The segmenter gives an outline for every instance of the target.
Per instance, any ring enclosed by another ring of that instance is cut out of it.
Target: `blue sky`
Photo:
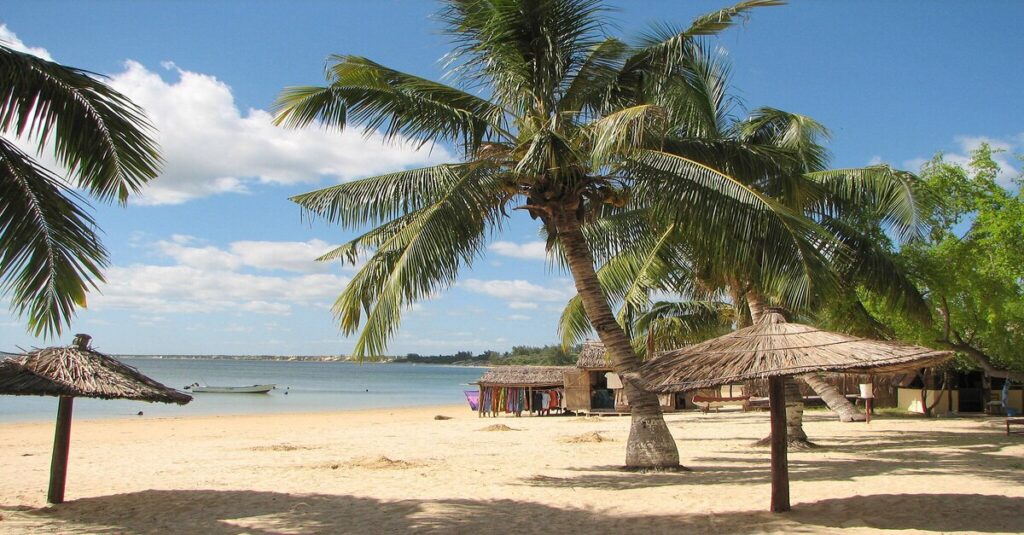
[[[91,294],[89,309],[81,311],[70,331],[93,333],[97,347],[112,353],[344,354],[354,343],[340,335],[328,307],[353,272],[350,268],[310,260],[350,236],[334,228],[302,220],[289,196],[344,180],[450,159],[445,146],[417,152],[408,146],[385,146],[377,139],[317,130],[289,131],[270,126],[268,108],[283,86],[321,84],[325,57],[332,53],[364,55],[385,65],[435,79],[444,73],[438,60],[448,49],[432,16],[438,4],[414,0],[261,2],[149,1],[60,2],[43,0],[6,3],[0,15],[0,39],[70,65],[100,73],[146,109],[158,129],[166,161],[165,174],[127,208],[95,206],[112,262],[101,294]],[[1011,153],[1024,151],[1024,106],[1020,106],[1023,3],[1006,0],[979,4],[964,2],[794,2],[789,6],[757,10],[749,21],[715,39],[732,58],[734,90],[749,108],[767,105],[809,115],[831,128],[834,166],[858,166],[879,160],[913,170],[938,150],[959,161],[982,140],[1008,151],[1000,158],[1007,178],[1021,167]],[[573,288],[566,275],[547,269],[532,221],[518,217],[455,287],[411,309],[388,353],[506,350],[513,345],[555,343],[557,316]],[[612,1],[615,35],[635,37],[655,20],[685,25],[697,15],[727,5],[716,1]],[[50,344],[26,334],[23,322],[7,313],[5,302],[0,307],[0,351]]]

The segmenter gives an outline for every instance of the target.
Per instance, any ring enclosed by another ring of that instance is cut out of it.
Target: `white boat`
[[[269,384],[245,386],[201,386],[196,383],[185,388],[195,393],[267,393],[277,386],[274,384]]]

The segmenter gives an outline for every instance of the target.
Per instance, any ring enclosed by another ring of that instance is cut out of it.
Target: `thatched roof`
[[[486,386],[531,386],[535,387],[548,386],[561,386],[563,382],[563,374],[567,371],[576,369],[570,366],[501,366],[490,369],[480,378],[479,383]]]
[[[661,392],[693,390],[754,379],[823,371],[854,373],[889,373],[930,366],[948,359],[953,353],[900,343],[876,341],[827,331],[801,324],[789,323],[778,312],[769,312],[757,324],[702,343],[663,353],[640,368],[639,377],[648,389]]]
[[[599,369],[611,368],[611,363],[606,358],[606,353],[603,344],[599,341],[585,341],[582,349],[578,356],[576,365],[578,368]]]
[[[85,397],[185,404],[192,400],[191,396],[170,388],[144,375],[135,368],[86,347],[88,343],[88,337],[80,346],[43,348],[21,356],[0,360],[0,395],[31,395]]]

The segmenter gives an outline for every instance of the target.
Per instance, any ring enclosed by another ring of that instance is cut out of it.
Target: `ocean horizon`
[[[276,389],[267,394],[229,394],[195,393],[192,402],[184,406],[121,400],[75,399],[75,419],[95,419],[141,417],[177,417],[212,415],[317,412],[361,409],[423,406],[462,403],[469,410],[463,391],[476,389],[472,383],[484,373],[485,367],[440,365],[409,363],[296,360],[227,356],[143,355],[139,356],[119,356],[115,358],[170,387],[181,390],[194,383],[213,386],[247,386],[257,384],[276,384]],[[0,400],[0,423],[42,421],[53,420],[57,409],[57,398],[44,396],[3,396]]]

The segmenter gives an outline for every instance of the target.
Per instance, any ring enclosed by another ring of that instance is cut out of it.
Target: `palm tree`
[[[84,199],[73,187],[100,201],[125,203],[129,196],[158,174],[160,158],[143,111],[121,94],[101,82],[95,74],[56,63],[0,45],[0,132],[36,142],[40,153],[52,144],[57,162],[69,171],[66,179],[45,168],[6,138],[0,138],[0,292],[11,297],[11,309],[19,316],[27,316],[29,331],[38,336],[60,335],[62,327],[69,324],[77,306],[85,307],[87,292],[103,280],[102,269],[108,264],[107,255]]]
[[[510,208],[524,211],[542,223],[549,245],[572,276],[587,317],[611,356],[611,364],[620,374],[634,370],[640,361],[613,314],[594,269],[594,257],[582,229],[587,223],[610,212],[649,209],[702,235],[717,264],[744,260],[751,248],[721,246],[753,233],[806,250],[817,236],[814,226],[732,177],[697,161],[660,151],[664,134],[689,118],[672,112],[671,100],[690,98],[682,90],[702,36],[720,32],[754,7],[780,4],[774,0],[752,0],[700,17],[683,30],[659,29],[635,47],[604,34],[603,7],[595,0],[449,0],[439,16],[455,46],[448,59],[451,86],[393,70],[359,56],[331,56],[327,69],[328,86],[287,88],[277,100],[277,123],[300,128],[315,121],[340,129],[357,122],[368,132],[382,131],[388,138],[403,136],[425,143],[457,143],[463,161],[367,178],[294,197],[307,213],[351,229],[372,228],[321,259],[367,260],[332,308],[345,334],[358,333],[354,354],[379,354],[398,327],[401,313],[408,305],[454,283],[459,270],[483,254],[488,236],[500,232]],[[660,412],[656,397],[629,383],[624,386],[633,416],[625,464],[631,467],[678,467],[678,452]]]
[[[708,248],[694,244],[692,233],[651,211],[608,216],[587,230],[603,264],[598,273],[608,296],[621,305],[617,319],[626,328],[650,306],[650,294],[655,291],[674,293],[685,299],[720,299],[726,293],[736,308],[737,328],[755,323],[766,306],[774,304],[807,313],[844,304],[848,319],[857,318],[862,331],[874,326],[853,292],[858,284],[914,317],[927,322],[928,312],[920,293],[887,252],[883,227],[902,240],[922,234],[927,206],[916,177],[883,165],[852,169],[827,170],[828,153],[821,142],[828,131],[809,117],[762,107],[740,122],[732,119],[726,88],[728,70],[714,54],[697,56],[690,85],[704,98],[679,101],[694,108],[688,114],[694,118],[664,141],[665,152],[700,160],[739,179],[757,191],[818,224],[830,238],[818,244],[828,266],[817,265],[815,256],[795,248],[787,264],[777,245],[763,236],[750,236],[751,261],[717,264],[707,256]],[[578,295],[567,304],[560,323],[563,344],[573,345],[590,333]],[[847,421],[856,419],[855,410],[837,391],[815,375],[802,376]],[[793,440],[805,439],[801,424],[799,391],[794,383],[786,386],[791,395]],[[843,284],[831,285],[821,278],[831,272]]]

